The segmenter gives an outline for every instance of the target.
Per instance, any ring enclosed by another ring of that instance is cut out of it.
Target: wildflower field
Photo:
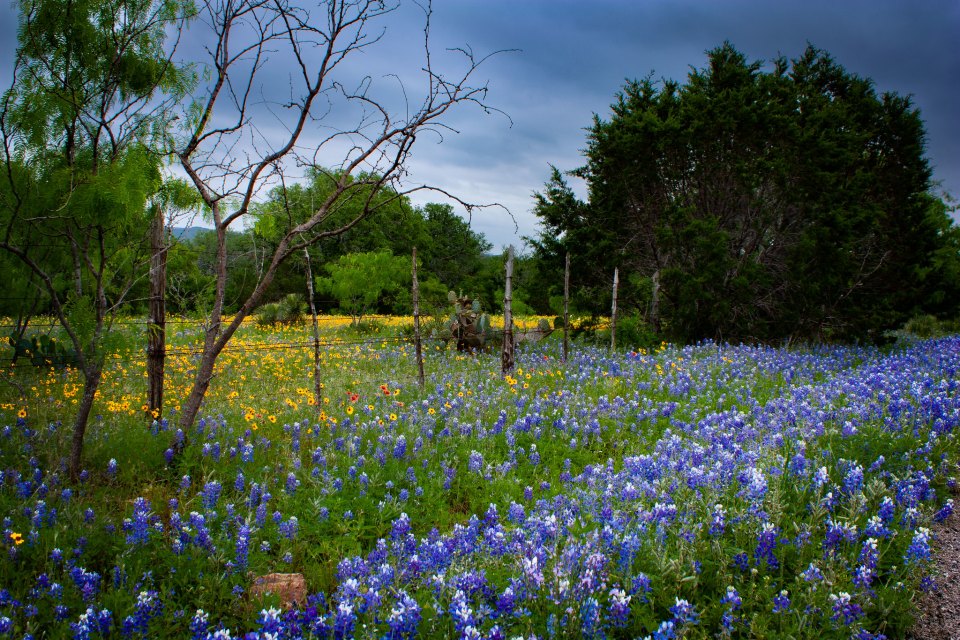
[[[824,346],[793,349],[707,344],[622,353],[575,343],[565,363],[556,337],[518,351],[516,370],[503,377],[498,354],[463,355],[434,342],[426,350],[426,385],[418,386],[412,345],[398,336],[407,320],[382,320],[379,335],[359,336],[332,322],[324,327],[319,406],[313,397],[313,355],[307,327],[244,328],[222,357],[200,421],[186,433],[177,429],[177,402],[186,395],[201,329],[184,322],[170,338],[165,411],[152,418],[146,410],[143,325],[121,326],[88,431],[84,471],[74,484],[65,472],[73,409],[82,381],[76,371],[7,364],[0,369],[0,638],[228,638],[514,638],[901,637],[911,628],[913,597],[930,584],[932,522],[952,516],[958,458],[960,337],[923,341],[888,348]],[[287,610],[275,596],[252,597],[253,580],[270,572],[302,573],[311,592],[306,601]],[[187,446],[179,458],[169,455],[178,440]]]

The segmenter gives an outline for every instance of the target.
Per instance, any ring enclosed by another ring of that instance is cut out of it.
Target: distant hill
[[[211,231],[213,230],[207,227],[192,226],[188,227],[171,227],[171,235],[178,240],[183,242],[190,241],[202,232]]]

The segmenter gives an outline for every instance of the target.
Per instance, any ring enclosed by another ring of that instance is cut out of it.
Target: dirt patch
[[[930,528],[935,537],[933,543],[935,562],[931,575],[935,582],[937,588],[919,594],[917,601],[917,621],[909,637],[918,640],[960,640],[960,517],[956,513],[940,523],[936,523]]]

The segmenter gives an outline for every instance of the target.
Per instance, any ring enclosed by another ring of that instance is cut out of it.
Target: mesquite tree
[[[381,25],[399,6],[375,0],[327,0],[312,8],[294,6],[282,0],[207,0],[200,5],[200,21],[214,40],[207,45],[209,82],[182,118],[189,126],[176,151],[181,166],[209,210],[217,238],[214,297],[206,322],[203,346],[190,394],[184,403],[179,422],[184,431],[194,422],[214,375],[215,362],[241,324],[262,299],[283,262],[320,239],[342,234],[393,199],[380,197],[385,188],[399,198],[426,186],[401,183],[414,142],[428,133],[443,134],[452,130],[443,121],[453,108],[470,103],[488,112],[486,86],[474,84],[473,77],[485,58],[477,58],[466,48],[455,51],[463,65],[453,77],[436,68],[430,49],[430,5],[423,6],[424,46],[419,87],[393,73],[383,79],[383,86],[369,77],[357,80],[354,62],[382,39]],[[252,292],[229,321],[223,316],[227,278],[227,231],[253,212],[257,196],[269,189],[284,189],[300,175],[334,166],[329,193],[302,219],[288,221]],[[358,193],[365,194],[356,215],[345,222],[335,214]],[[283,101],[268,102],[280,92]]]
[[[85,383],[73,429],[69,468],[74,477],[79,471],[86,427],[103,371],[111,318],[142,271],[145,254],[144,231],[149,221],[148,200],[161,187],[161,157],[156,151],[164,146],[170,108],[191,85],[191,73],[173,62],[177,41],[166,36],[180,33],[193,8],[181,0],[20,0],[18,42],[11,87],[4,94],[0,114],[2,175],[0,179],[0,247],[32,274],[66,335]]]

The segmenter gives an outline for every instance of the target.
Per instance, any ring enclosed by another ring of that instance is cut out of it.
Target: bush
[[[278,321],[284,324],[297,324],[303,319],[305,306],[305,299],[302,294],[292,293],[283,297],[278,304]]]
[[[654,348],[660,343],[660,339],[652,327],[641,314],[635,313],[618,319],[616,330],[617,334],[617,344],[625,348]]]
[[[297,324],[303,319],[305,302],[303,294],[288,294],[278,302],[264,304],[258,308],[255,317],[256,324],[260,327],[268,327],[278,323],[288,325]]]
[[[275,303],[268,303],[258,307],[255,317],[255,321],[258,327],[268,327],[272,326],[278,322],[279,310],[279,304]]]
[[[932,315],[920,315],[912,317],[904,326],[903,329],[907,333],[922,339],[942,336],[945,333],[944,328],[936,317]]]

